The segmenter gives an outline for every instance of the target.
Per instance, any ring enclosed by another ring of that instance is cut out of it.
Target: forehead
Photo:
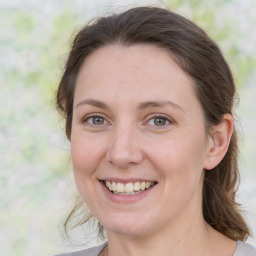
[[[105,46],[99,49],[86,58],[80,70],[77,80],[75,95],[75,101],[81,100],[85,97],[90,98],[100,98],[100,100],[110,98],[123,101],[128,100],[132,101],[165,100],[174,99],[181,103],[185,103],[190,99],[197,100],[194,90],[194,85],[193,81],[175,62],[169,53],[165,50],[152,45],[141,44],[143,45],[124,46],[116,45]]]
[[[181,73],[186,76],[185,74],[175,62],[174,57],[171,53],[164,49],[156,46],[152,44],[137,44],[129,46],[124,46],[116,44],[102,47],[98,49],[93,52],[85,59],[80,71],[85,73],[85,69],[89,72],[96,68],[98,72],[105,73],[111,71],[122,71],[122,76],[129,72],[133,71],[133,75],[137,75],[141,72],[151,74],[153,70],[154,73],[158,72],[160,76],[161,70],[164,74],[167,68],[169,73],[179,71],[177,75]]]

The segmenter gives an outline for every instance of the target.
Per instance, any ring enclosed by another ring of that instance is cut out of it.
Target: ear
[[[233,131],[234,122],[233,118],[231,114],[224,114],[222,118],[222,120],[220,124],[213,127],[211,131],[211,135],[209,136],[209,140],[208,145],[206,159],[205,157],[204,169],[209,170],[210,170],[217,166],[222,160],[227,152]]]

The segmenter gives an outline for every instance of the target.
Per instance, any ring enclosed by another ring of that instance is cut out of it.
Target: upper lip
[[[118,183],[118,182],[121,183],[125,184],[127,183],[144,182],[156,182],[155,180],[142,178],[129,178],[123,179],[125,178],[109,177],[105,177],[107,178],[98,179],[101,181],[110,181]]]

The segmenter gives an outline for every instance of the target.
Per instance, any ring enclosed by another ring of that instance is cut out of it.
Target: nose
[[[110,141],[106,156],[107,161],[119,168],[126,168],[132,165],[138,164],[142,162],[144,157],[138,139],[138,135],[136,135],[136,131],[130,127],[127,126],[123,124],[113,130]]]

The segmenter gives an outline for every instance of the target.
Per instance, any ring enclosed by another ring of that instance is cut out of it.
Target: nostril
[[[141,143],[140,145],[134,134],[132,134],[132,128],[129,128],[129,132],[127,127],[128,126],[122,128],[122,127],[117,129],[119,129],[115,134],[108,146],[108,149],[106,153],[106,160],[112,164],[115,165],[120,168],[124,168],[127,166],[131,164],[135,164],[139,163],[144,159],[143,154],[141,148]]]
[[[118,167],[119,168],[125,168],[128,166],[141,163],[142,162],[144,158],[142,152],[138,151],[140,150],[128,151],[123,150],[117,151],[111,150],[107,152],[106,156],[106,160],[110,163]]]

